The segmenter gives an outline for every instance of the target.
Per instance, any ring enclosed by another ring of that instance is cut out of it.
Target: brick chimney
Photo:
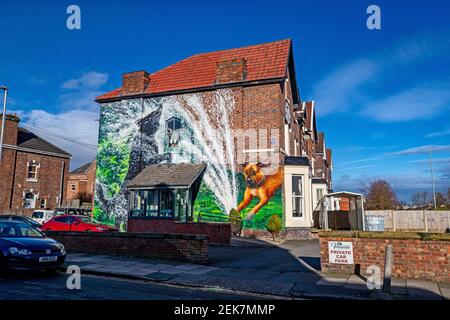
[[[221,61],[217,63],[216,72],[216,84],[223,84],[228,83],[245,81],[247,72],[246,61],[242,58],[236,58],[238,59],[227,60]]]
[[[5,121],[5,128],[3,144],[16,145],[17,145],[18,127],[18,123],[20,122],[20,118],[15,114],[6,114]],[[2,114],[0,114],[0,125],[1,127],[2,119]]]
[[[122,87],[121,91],[122,95],[131,95],[143,93],[149,84],[150,82],[150,76],[148,72],[141,70],[143,71],[138,71],[126,73],[122,74]]]

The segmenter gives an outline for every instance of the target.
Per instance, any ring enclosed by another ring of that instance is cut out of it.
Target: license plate
[[[57,256],[48,256],[46,257],[41,257],[39,258],[39,262],[53,262],[57,261]]]

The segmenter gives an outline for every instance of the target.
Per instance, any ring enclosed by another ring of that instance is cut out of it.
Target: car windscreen
[[[44,216],[44,212],[40,211],[36,211],[38,212],[33,212],[32,217],[33,218],[42,219]]]
[[[0,237],[44,237],[42,236],[44,235],[34,228],[24,223],[20,223],[9,221],[0,221]]]
[[[84,216],[86,217],[79,217],[80,220],[86,223],[100,223],[94,219],[90,217]]]

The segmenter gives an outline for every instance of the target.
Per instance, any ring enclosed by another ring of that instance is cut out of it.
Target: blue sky
[[[281,3],[260,1],[94,1],[3,1],[0,7],[0,26],[3,31],[0,43],[0,82],[10,86],[8,109],[19,112],[23,119],[22,124],[73,153],[72,168],[94,157],[97,134],[98,107],[93,99],[96,95],[120,86],[122,72],[144,69],[153,72],[195,53],[211,51],[289,38],[293,39],[297,77],[301,98],[316,101],[318,128],[325,131],[327,144],[334,152],[334,186],[336,190],[358,190],[361,183],[380,178],[390,181],[402,199],[408,200],[411,192],[418,190],[431,191],[427,146],[432,144],[437,188],[441,191],[450,187],[450,3],[446,1],[388,1],[285,1]],[[81,30],[67,30],[66,25],[66,9],[71,3],[81,7]],[[366,9],[371,3],[380,6],[382,30],[366,29]]]

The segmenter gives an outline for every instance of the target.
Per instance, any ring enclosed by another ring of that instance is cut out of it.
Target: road
[[[114,278],[109,278],[90,275],[82,275],[81,282],[81,289],[77,290],[69,290],[66,284],[68,275],[60,272],[53,275],[49,275],[40,273],[20,274],[4,276],[0,276],[0,300],[114,300],[118,299],[123,300],[189,300],[193,299],[210,300],[232,300],[255,299],[264,299],[264,297],[244,294],[239,294],[218,290],[172,286],[156,283]]]

